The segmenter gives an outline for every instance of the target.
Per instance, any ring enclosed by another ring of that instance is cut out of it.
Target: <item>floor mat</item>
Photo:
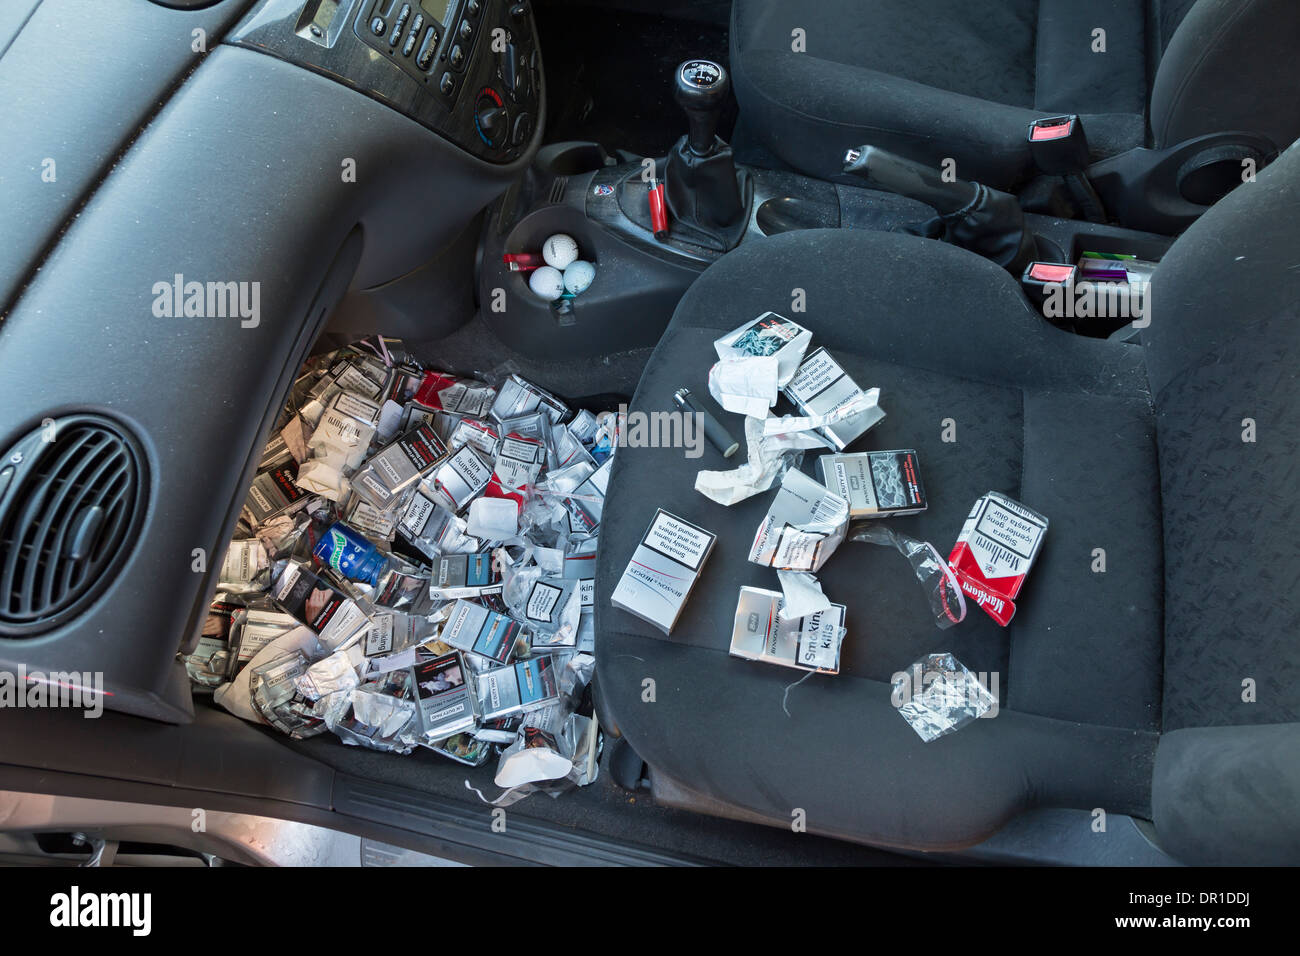
[[[433,341],[406,343],[418,360],[430,367],[469,374],[477,372],[495,382],[512,373],[517,373],[560,396],[592,410],[614,410],[619,399],[625,400],[632,395],[653,349],[643,348],[614,353],[596,359],[580,358],[564,361],[534,359],[511,349],[489,329],[479,316],[448,337]]]
[[[852,865],[917,865],[920,861],[878,849],[756,825],[714,818],[655,805],[649,794],[625,792],[612,781],[604,768],[594,784],[553,798],[538,793],[510,807],[507,812],[638,846],[649,847],[694,858],[741,866]],[[330,735],[299,741],[277,736],[278,740],[300,752],[342,772],[370,780],[434,794],[459,803],[489,809],[464,787],[466,780],[490,799],[501,791],[492,781],[495,762],[480,768],[460,767],[421,749],[407,757],[347,747]]]

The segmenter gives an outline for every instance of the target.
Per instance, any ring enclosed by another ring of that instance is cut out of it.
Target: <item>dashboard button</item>
[[[416,64],[420,70],[428,70],[432,65],[438,40],[437,30],[429,26],[416,58]]]
[[[370,21],[370,28],[373,34],[377,36],[382,36],[384,33],[386,28],[386,24],[383,18],[376,16]]]
[[[425,23],[425,16],[421,13],[417,12],[411,27],[411,35],[418,35],[423,30]]]
[[[452,94],[455,88],[455,78],[448,72],[444,72],[440,80],[439,88],[442,93],[449,96]]]
[[[462,20],[458,29],[458,34],[462,40],[469,40],[473,34],[473,26],[468,20]]]
[[[393,28],[389,36],[389,46],[396,47],[409,21],[411,10],[409,3],[404,3],[394,23]]]
[[[473,17],[477,16],[481,9],[479,0],[468,0],[466,7],[466,12],[469,16]]]
[[[402,47],[402,57],[410,57],[416,43],[417,35],[413,30],[407,37]]]

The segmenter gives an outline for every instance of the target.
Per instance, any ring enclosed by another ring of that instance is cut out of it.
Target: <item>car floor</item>
[[[619,845],[644,847],[696,860],[731,865],[917,865],[916,860],[869,847],[737,821],[724,820],[656,805],[648,792],[627,793],[611,779],[602,756],[601,774],[592,785],[555,796],[536,793],[510,807],[507,813],[610,840]],[[405,756],[347,746],[329,733],[305,740],[291,740],[271,730],[265,730],[279,742],[338,771],[373,782],[420,791],[471,809],[481,808],[488,826],[488,807],[466,787],[466,781],[491,801],[502,792],[493,782],[496,760],[472,769],[420,748]],[[605,756],[611,750],[606,739]]]
[[[605,838],[620,844],[637,845],[705,861],[741,865],[908,865],[914,860],[868,847],[657,806],[647,792],[629,793],[614,783],[603,766],[595,784],[553,798],[538,793],[510,807],[509,813]],[[422,363],[454,371],[482,373],[494,379],[514,371],[582,406],[596,410],[614,407],[631,396],[653,349],[640,348],[589,359],[538,361],[507,347],[477,316],[445,339],[407,342],[406,346]],[[331,733],[306,740],[292,740],[267,729],[275,740],[332,768],[366,780],[424,792],[471,808],[486,807],[466,786],[466,780],[491,800],[501,792],[493,783],[496,759],[479,768],[466,767],[420,748],[406,756],[346,746]]]
[[[483,376],[495,380],[511,373],[517,373],[564,398],[593,411],[615,409],[619,400],[630,398],[653,349],[641,348],[613,353],[598,357],[539,361],[512,349],[499,339],[477,313],[468,323],[444,339],[425,341],[407,341],[407,348],[427,367]]]

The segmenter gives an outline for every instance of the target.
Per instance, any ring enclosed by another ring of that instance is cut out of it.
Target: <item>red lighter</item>
[[[656,239],[660,241],[667,240],[669,228],[665,197],[665,186],[661,183],[651,180],[649,188],[649,206],[653,233]]]

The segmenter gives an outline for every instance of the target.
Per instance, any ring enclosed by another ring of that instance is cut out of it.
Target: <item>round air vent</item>
[[[78,415],[48,420],[0,456],[0,637],[19,638],[41,634],[81,614],[102,592],[124,560],[144,516],[146,481],[144,458],[135,440],[119,426],[96,416]]]

